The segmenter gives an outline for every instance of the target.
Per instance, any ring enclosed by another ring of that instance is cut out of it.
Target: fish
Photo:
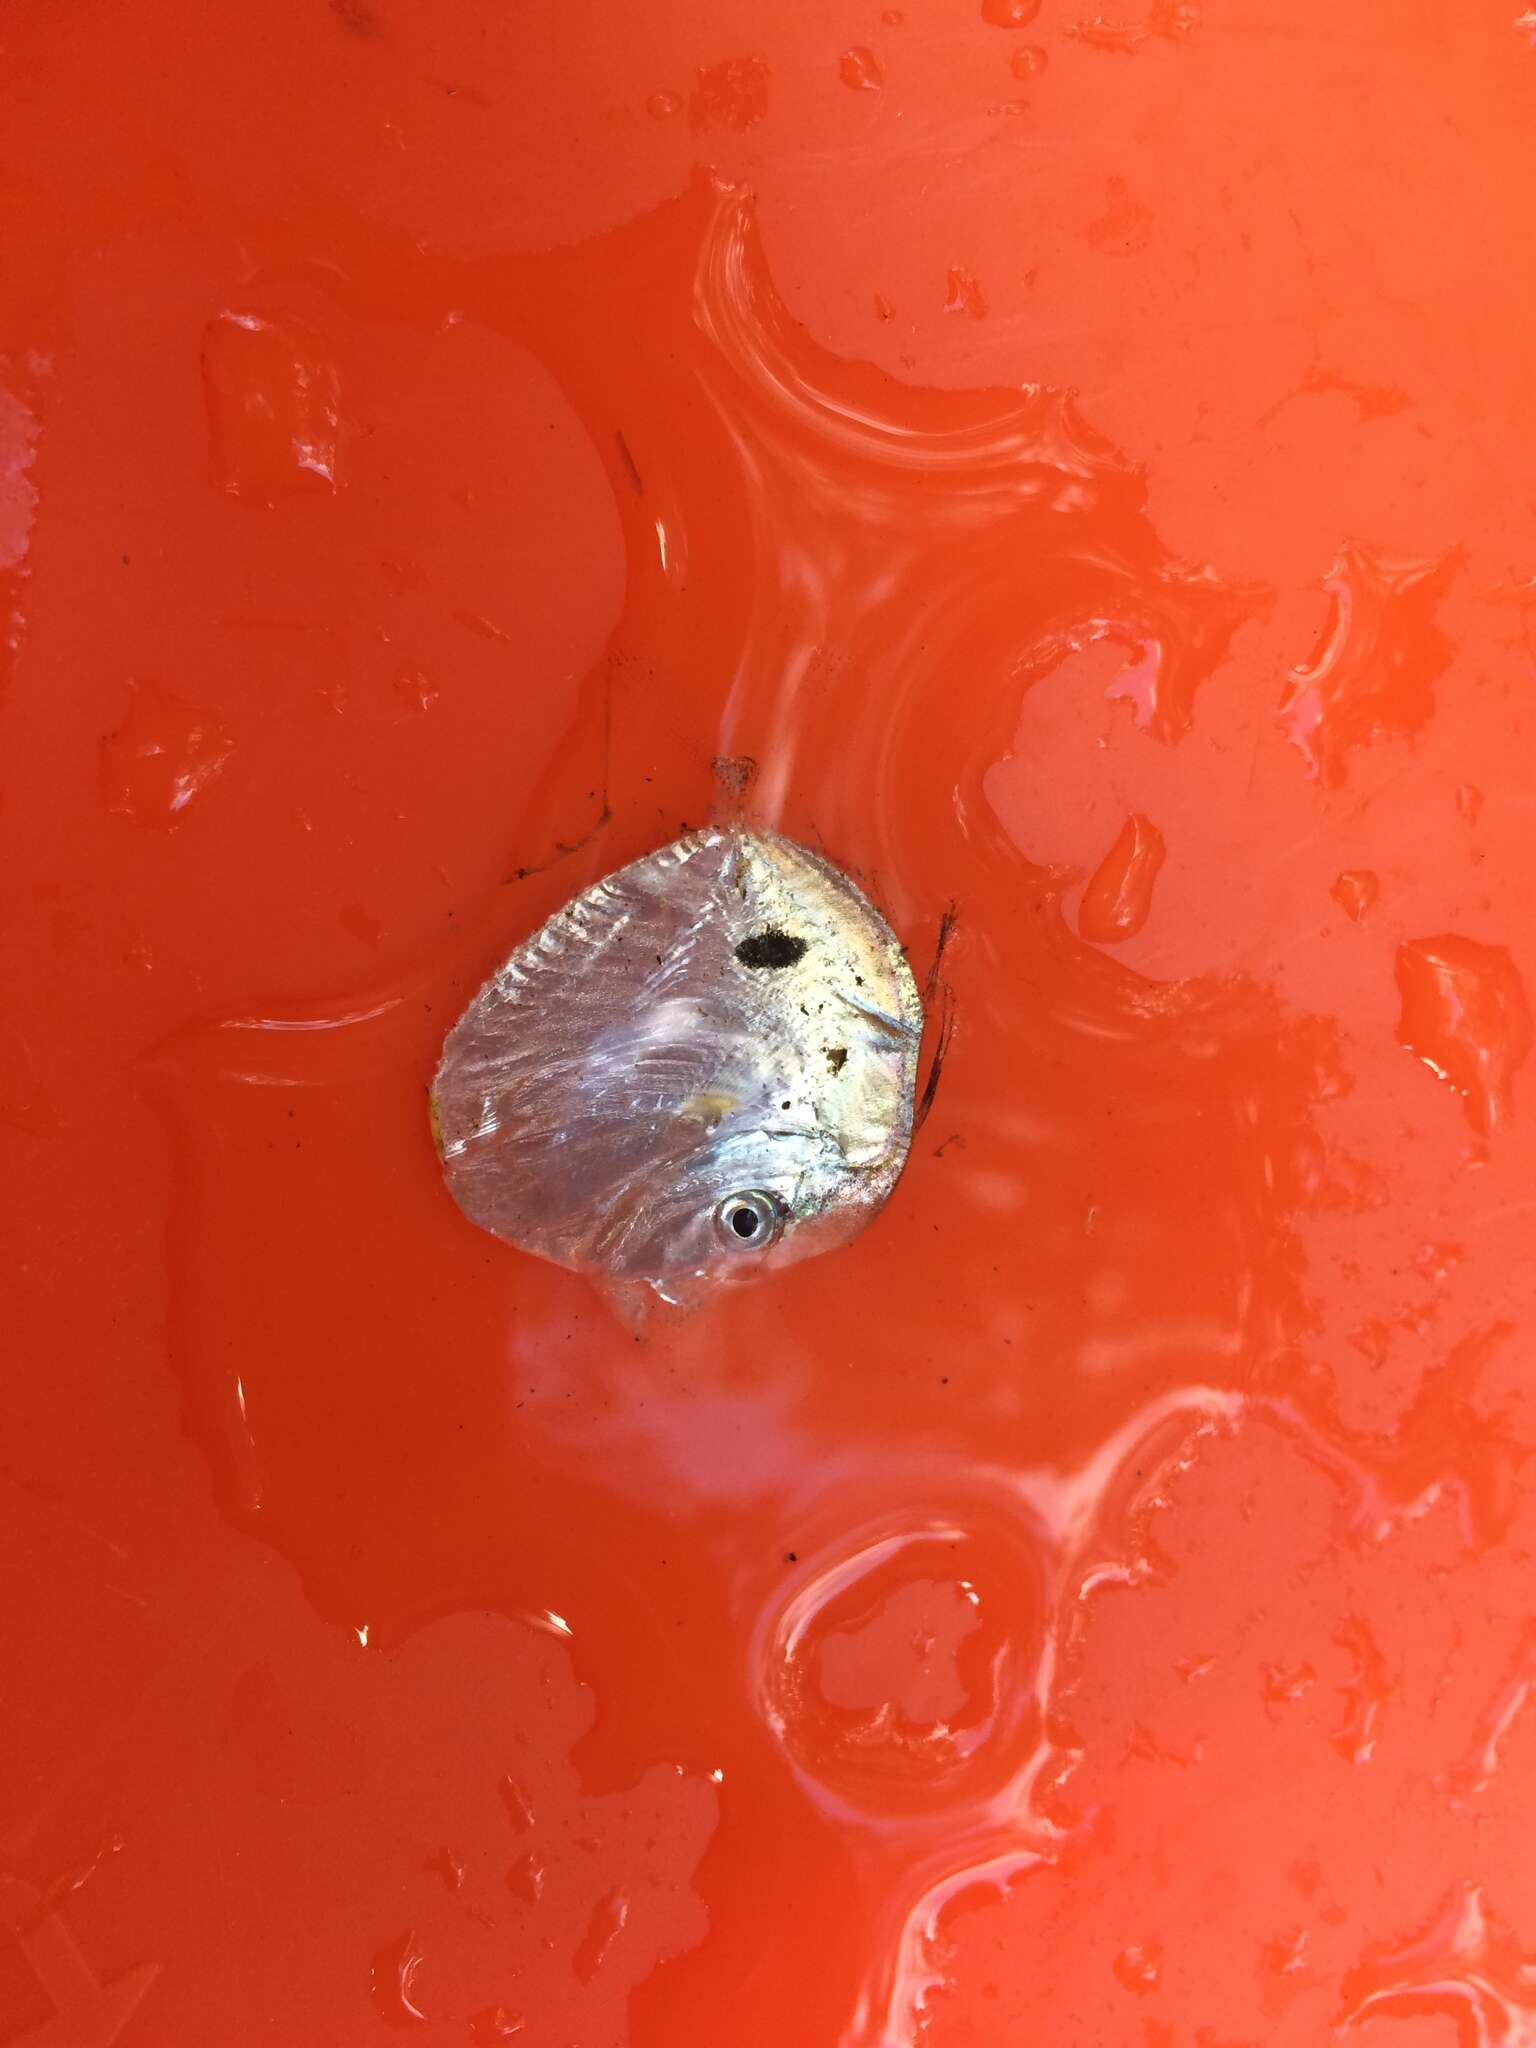
[[[585,1275],[614,1295],[691,1307],[710,1292],[845,1244],[867,1226],[895,1188],[909,1150],[924,1008],[906,955],[889,924],[853,881],[820,855],[768,828],[737,823],[700,828],[620,868],[576,896],[510,954],[448,1032],[430,1095],[431,1121],[449,1193],[467,1218],[506,1243]]]

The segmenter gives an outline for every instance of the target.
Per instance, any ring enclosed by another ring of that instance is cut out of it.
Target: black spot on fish
[[[749,968],[779,969],[794,966],[807,952],[807,941],[772,926],[761,932],[750,935],[735,947],[735,958]]]
[[[827,1050],[827,1057],[831,1071],[834,1075],[840,1073],[848,1057],[847,1049],[842,1047]]]

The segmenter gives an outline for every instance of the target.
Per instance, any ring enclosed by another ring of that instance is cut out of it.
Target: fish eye
[[[754,1189],[731,1194],[718,1203],[715,1212],[715,1225],[718,1234],[730,1249],[739,1252],[765,1250],[779,1235],[783,1219],[782,1207],[769,1192]]]

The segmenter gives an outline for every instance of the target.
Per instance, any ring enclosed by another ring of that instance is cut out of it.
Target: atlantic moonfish
[[[909,1148],[923,1006],[894,932],[860,890],[825,859],[769,829],[718,826],[695,831],[615,872],[572,900],[511,954],[448,1033],[431,1095],[434,1131],[451,1195],[471,1221],[521,1249],[586,1274],[621,1295],[649,1290],[674,1303],[847,1242],[868,1224],[895,1186]]]

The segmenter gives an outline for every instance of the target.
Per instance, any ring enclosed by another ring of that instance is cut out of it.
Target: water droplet
[[[415,711],[424,711],[437,701],[440,693],[436,684],[419,667],[403,666],[395,678],[395,689],[402,702]]]
[[[450,1849],[445,1846],[440,1848],[425,1861],[424,1868],[442,1877],[446,1887],[452,1894],[462,1890],[465,1874],[463,1865],[454,1857]]]
[[[1481,813],[1485,799],[1482,791],[1474,785],[1467,784],[1459,787],[1456,793],[1456,806],[1459,814],[1470,824],[1475,825]]]
[[[391,2025],[400,2026],[424,2022],[427,2016],[416,2003],[416,1984],[423,1960],[412,1931],[381,1948],[374,1958],[372,1969],[372,1988],[374,2004],[381,2017]]]
[[[1324,583],[1331,611],[1319,645],[1308,662],[1292,671],[1277,713],[1290,738],[1306,758],[1310,775],[1334,784],[1343,781],[1346,753],[1383,735],[1412,739],[1434,712],[1433,683],[1449,663],[1452,648],[1433,617],[1455,568],[1454,557],[1435,562],[1390,559],[1352,544],[1341,551]]]
[[[148,825],[170,826],[221,771],[237,745],[234,736],[217,715],[152,682],[134,682],[130,712],[122,725],[101,741],[102,786],[108,809]]]
[[[1490,1135],[1510,1115],[1512,1078],[1531,1050],[1531,1018],[1523,981],[1507,949],[1454,935],[1442,935],[1403,943],[1396,957],[1396,978],[1402,1006],[1397,1036],[1402,1043],[1464,1098],[1469,1121],[1482,1136]]]
[[[1126,1988],[1139,1995],[1145,1995],[1156,1989],[1160,1980],[1163,1957],[1162,1944],[1154,1938],[1144,1942],[1130,1945],[1116,1955],[1113,1964],[1114,1974]]]
[[[472,2037],[475,2041],[489,2043],[510,2040],[524,2031],[526,2023],[522,2016],[511,2012],[502,2005],[485,2010],[474,2016],[470,2024]]]
[[[654,119],[665,120],[673,118],[682,112],[684,102],[682,96],[672,91],[659,91],[652,94],[646,102],[646,110]]]
[[[945,313],[963,315],[976,319],[986,318],[989,310],[988,300],[976,280],[968,273],[956,267],[948,271],[948,292],[944,308]]]
[[[1126,664],[1104,691],[1110,701],[1130,704],[1137,727],[1167,744],[1180,740],[1189,732],[1197,690],[1229,657],[1234,636],[1243,625],[1266,614],[1270,595],[1262,586],[1224,581],[1209,567],[1193,570],[1165,563],[1124,593],[1124,607],[1061,620],[1040,636],[1017,661],[1015,673],[1026,686],[1069,671],[1101,642],[1125,650]]]
[[[1382,1708],[1392,1689],[1385,1658],[1367,1621],[1359,1616],[1349,1618],[1333,1640],[1349,1655],[1355,1668],[1351,1677],[1338,1687],[1343,1707],[1341,1721],[1329,1739],[1345,1761],[1358,1765],[1368,1763],[1376,1750]]]
[[[761,1706],[768,1724],[805,1777],[841,1802],[862,1810],[904,1811],[985,1792],[1016,1762],[1021,1737],[1034,1727],[1033,1679],[1039,1645],[1038,1568],[1017,1527],[990,1529],[984,1547],[970,1528],[937,1520],[912,1528],[868,1532],[837,1547],[804,1576],[769,1625],[759,1660]]]
[[[905,14],[899,9],[887,9],[882,13],[881,18],[883,24],[889,27],[895,27],[903,25],[905,21]]]
[[[1124,257],[1140,253],[1150,243],[1153,220],[1151,212],[1132,198],[1126,181],[1118,176],[1107,180],[1107,204],[1104,213],[1088,223],[1085,232],[1087,241],[1103,254]]]
[[[1010,60],[1010,67],[1014,76],[1020,79],[1032,79],[1042,74],[1046,69],[1048,58],[1046,50],[1038,45],[1026,45],[1014,50]]]
[[[1334,900],[1355,923],[1361,922],[1376,903],[1379,893],[1379,879],[1372,870],[1348,870],[1340,873],[1335,880],[1330,892]]]
[[[1268,1705],[1290,1704],[1300,1698],[1316,1683],[1316,1674],[1309,1662],[1293,1666],[1265,1665],[1263,1675],[1263,1697]]]
[[[1195,0],[1155,0],[1144,23],[1113,23],[1101,16],[1069,24],[1064,32],[1094,48],[1128,55],[1155,37],[1176,41],[1186,41],[1192,36],[1200,21],[1200,9]]]
[[[1437,1286],[1442,1285],[1465,1258],[1465,1248],[1457,1243],[1422,1243],[1415,1251],[1413,1259],[1415,1269]]]
[[[844,85],[853,90],[877,91],[883,86],[884,78],[883,70],[873,52],[866,47],[852,47],[844,53],[839,62],[839,76]]]
[[[1067,25],[1065,34],[1092,47],[1118,53],[1131,53],[1149,38],[1149,31],[1142,25],[1112,23],[1102,17],[1096,17]]]
[[[225,312],[209,323],[204,335],[202,361],[213,473],[218,486],[231,493],[267,501],[299,491],[335,488],[339,413],[337,374],[323,336],[293,318]]]
[[[579,1982],[590,1982],[600,1968],[626,1925],[629,1912],[628,1899],[617,1888],[596,1902],[587,1928],[573,1956],[572,1967]]]
[[[1041,7],[1041,0],[982,0],[981,11],[983,20],[994,26],[1007,29],[1018,29],[1027,26],[1037,18]]]
[[[1304,1968],[1308,1939],[1307,1930],[1299,1929],[1276,1936],[1262,1945],[1260,1951],[1261,1966],[1269,1973],[1280,1976],[1292,1975]]]
[[[523,1833],[534,1826],[535,1815],[527,1792],[510,1777],[505,1777],[500,1782],[498,1789],[513,1827]]]
[[[30,410],[8,391],[0,390],[0,572],[18,567],[25,558],[38,497],[30,475],[40,429]]]
[[[1536,1684],[1536,1631],[1527,1625],[1516,1654],[1513,1668],[1481,1714],[1466,1755],[1448,1777],[1462,1802],[1486,1790],[1502,1770],[1511,1734],[1526,1713]]]
[[[883,322],[888,322],[894,318],[894,308],[891,304],[882,294],[876,293],[874,297],[874,307],[877,318]]]
[[[1448,2019],[1458,2041],[1514,2044],[1531,2038],[1536,2028],[1536,1954],[1525,1948],[1512,1927],[1491,1910],[1480,1887],[1463,1881],[1453,1890],[1439,1910],[1405,1940],[1372,1948],[1342,1980],[1343,2028],[1354,2030],[1375,2017]]]
[[[1094,944],[1116,943],[1134,936],[1145,924],[1150,911],[1154,884],[1165,858],[1165,845],[1159,830],[1139,814],[1127,818],[1117,838],[1086,887],[1078,913],[1080,935]]]
[[[699,69],[689,108],[690,123],[695,131],[722,129],[744,132],[759,123],[766,115],[770,74],[767,64],[754,56],[731,59]]]
[[[543,1864],[530,1854],[519,1859],[509,1868],[506,1880],[507,1888],[518,1898],[530,1905],[538,1905],[543,1893],[545,1872]]]

